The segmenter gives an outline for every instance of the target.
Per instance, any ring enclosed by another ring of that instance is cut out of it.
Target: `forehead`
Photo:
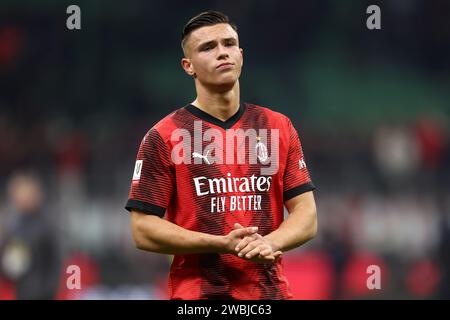
[[[202,27],[192,32],[189,40],[194,47],[199,44],[210,41],[220,41],[220,39],[229,38],[234,38],[238,39],[238,36],[236,32],[230,25],[225,23]]]

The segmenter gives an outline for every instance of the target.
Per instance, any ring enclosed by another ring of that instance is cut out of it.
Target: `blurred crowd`
[[[290,116],[300,135],[309,170],[317,188],[315,195],[318,207],[319,231],[316,239],[304,246],[287,253],[283,259],[296,299],[450,298],[450,145],[448,93],[450,62],[450,31],[447,1],[393,1],[383,7],[383,32],[369,36],[364,28],[364,2],[354,6],[330,1],[305,1],[300,4],[279,4],[246,0],[237,5],[211,2],[209,7],[226,11],[238,24],[247,59],[241,81],[244,101],[265,105]],[[19,2],[5,1],[0,7],[9,6],[9,14],[0,20],[0,299],[164,299],[170,257],[138,251],[133,244],[129,228],[129,215],[124,209],[138,145],[145,132],[163,116],[193,100],[193,85],[179,67],[180,50],[178,32],[188,17],[206,8],[194,5],[185,12],[173,10],[184,3],[175,1],[157,5],[144,1],[122,8],[81,3],[83,32],[71,33],[64,28],[65,11],[48,1],[40,1],[41,11],[25,10]],[[366,285],[367,269],[371,264],[381,267],[381,290],[369,290]],[[69,290],[66,284],[69,265],[79,265],[81,272],[81,289]],[[274,18],[260,33],[261,16]]]
[[[316,194],[319,217],[319,235],[312,243],[286,254],[285,262],[298,298],[356,298],[367,297],[418,298],[449,297],[450,227],[450,155],[448,130],[437,119],[419,119],[413,127],[384,125],[367,134],[350,129],[333,136],[318,130],[300,130],[311,175],[318,187]],[[9,126],[4,126],[3,145],[18,145],[20,141],[36,141],[33,148],[23,148],[24,152],[14,160],[3,157],[0,166],[15,169],[2,175],[4,188],[0,209],[0,228],[2,289],[6,290],[5,282],[16,283],[17,297],[49,297],[50,289],[61,298],[79,297],[90,298],[165,298],[164,289],[169,262],[168,257],[140,252],[134,246],[129,229],[128,213],[122,209],[127,197],[133,163],[139,137],[129,138],[109,137],[104,144],[91,145],[92,137],[79,131],[57,136],[62,143],[51,149],[51,134],[31,134],[28,139],[9,121]],[[65,292],[65,267],[72,264],[83,265],[84,287],[92,289],[82,293]],[[366,287],[366,267],[372,264],[382,266],[383,288],[380,292],[369,292]],[[98,149],[109,150],[113,139],[117,154],[96,154]],[[44,132],[52,132],[50,127],[44,127]],[[118,156],[127,149],[127,156]],[[43,280],[47,286],[36,285]],[[36,293],[29,288],[41,288]]]

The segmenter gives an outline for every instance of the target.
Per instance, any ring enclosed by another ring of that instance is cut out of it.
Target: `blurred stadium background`
[[[342,1],[318,0],[277,2],[252,0],[187,2],[183,1],[98,1],[2,0],[0,4],[0,299],[30,298],[85,299],[164,299],[169,257],[136,250],[131,238],[128,213],[124,209],[138,145],[145,132],[163,116],[193,100],[195,93],[192,81],[183,72],[179,64],[182,52],[179,44],[181,29],[188,18],[207,9],[223,10],[238,24],[245,60],[241,84],[242,100],[271,107],[291,117],[300,134],[311,174],[318,188],[315,192],[319,217],[319,236],[304,246],[285,254],[285,265],[297,299],[415,299],[450,298],[450,160],[449,137],[450,81],[450,2],[444,0]],[[382,30],[370,31],[366,28],[366,7],[378,3],[382,12]],[[81,7],[81,31],[69,31],[66,27],[66,9],[72,3]],[[82,290],[66,289],[66,265],[80,265]],[[366,268],[373,263],[381,267],[382,290],[368,290]]]

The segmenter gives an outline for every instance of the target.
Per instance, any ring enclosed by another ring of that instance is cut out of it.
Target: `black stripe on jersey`
[[[160,216],[158,217],[163,217],[165,213],[166,209],[166,208],[162,207],[142,201],[129,199],[126,204],[125,209],[129,211],[134,210],[142,212],[146,214]]]
[[[293,188],[284,192],[283,195],[284,201],[286,201],[296,196],[315,189],[315,185],[311,182],[308,182]]]
[[[245,104],[240,104],[239,110],[232,116],[228,119],[225,121],[223,121],[217,118],[202,110],[191,104],[189,104],[184,108],[194,115],[199,118],[206,121],[221,127],[224,129],[228,129],[230,128],[241,118],[245,111]]]

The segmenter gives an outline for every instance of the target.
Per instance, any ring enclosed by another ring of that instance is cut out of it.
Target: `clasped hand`
[[[230,248],[234,254],[243,259],[258,263],[272,263],[278,260],[283,253],[279,250],[275,251],[273,245],[264,237],[257,233],[257,227],[249,227],[245,228],[238,223],[235,223],[234,228],[227,236],[231,241]]]

